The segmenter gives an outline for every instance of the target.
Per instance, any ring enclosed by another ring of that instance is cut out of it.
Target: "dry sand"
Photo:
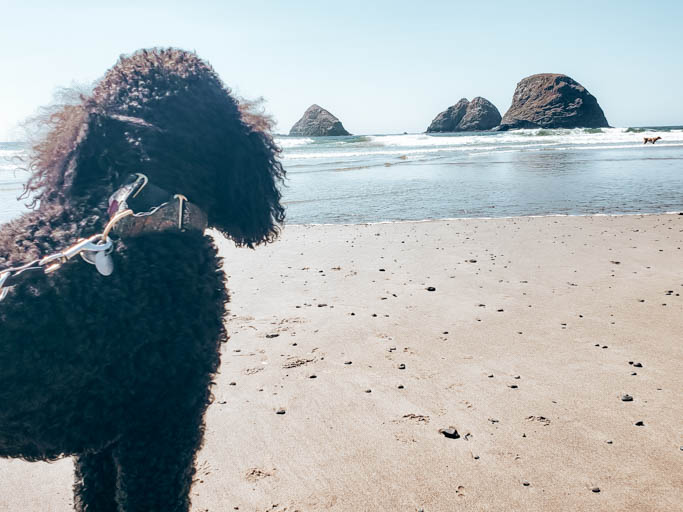
[[[233,248],[221,240],[232,297],[229,343],[225,345],[214,401],[207,414],[207,439],[199,458],[193,501],[195,511],[377,511],[528,510],[675,511],[683,508],[683,215],[519,218],[346,226],[288,226],[278,243],[253,251]],[[0,506],[1,510],[69,511],[72,464],[67,460],[52,464],[0,461]],[[460,439],[446,438],[439,429],[456,428]]]

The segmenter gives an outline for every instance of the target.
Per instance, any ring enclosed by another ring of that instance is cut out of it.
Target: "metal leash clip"
[[[112,274],[114,266],[111,254],[113,250],[113,243],[110,238],[104,239],[102,235],[95,235],[90,238],[78,243],[65,251],[68,260],[69,259],[79,253],[81,258],[88,263],[93,264],[101,275],[108,276]]]
[[[45,268],[45,273],[48,274],[57,270],[65,263],[74,257],[79,255],[88,263],[95,265],[100,274],[107,276],[113,272],[113,262],[110,255],[113,249],[113,244],[111,239],[103,240],[101,233],[86,239],[81,240],[75,244],[63,251],[46,257],[39,261],[39,265]]]

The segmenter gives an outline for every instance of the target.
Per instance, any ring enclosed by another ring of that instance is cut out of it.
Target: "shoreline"
[[[683,215],[683,211],[667,211],[665,212],[627,213],[605,214],[598,213],[580,214],[554,214],[532,215],[505,216],[497,217],[461,217],[431,218],[416,220],[403,220],[350,223],[299,223],[285,224],[283,230],[288,226],[309,226],[313,227],[354,226],[368,226],[388,224],[396,224],[423,223],[447,221],[452,221],[473,220],[471,221],[484,220],[513,219],[542,218],[553,218],[558,217],[562,218],[585,217],[616,217],[641,216],[645,217],[650,216]]]
[[[676,509],[683,500],[683,473],[677,471],[683,454],[683,347],[679,341],[683,326],[683,215],[628,215],[527,217],[443,220],[356,225],[286,225],[278,242],[250,251],[216,235],[231,295],[227,325],[231,340],[222,349],[222,361],[206,420],[206,441],[199,455],[192,496],[194,512],[221,510],[292,512],[379,510],[442,512],[456,510],[652,511]],[[74,471],[70,459],[51,464],[0,460],[0,510],[68,512]],[[460,438],[447,438],[438,431],[454,427]]]

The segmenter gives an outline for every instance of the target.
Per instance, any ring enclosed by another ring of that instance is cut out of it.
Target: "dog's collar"
[[[145,234],[172,231],[195,231],[202,232],[207,228],[208,222],[206,213],[198,206],[190,202],[183,194],[173,194],[155,185],[151,184],[145,175],[139,173],[131,176],[127,182],[110,196],[108,212],[112,226],[112,232],[123,238],[139,236]]]
[[[43,276],[53,272],[72,259],[79,255],[88,263],[95,265],[100,274],[108,277],[114,270],[112,258],[113,243],[109,236],[112,231],[123,238],[142,235],[147,233],[172,231],[181,232],[189,230],[203,232],[207,227],[207,215],[197,205],[190,203],[184,195],[170,193],[159,187],[149,184],[147,177],[141,174],[135,174],[109,198],[109,221],[103,232],[81,240],[64,250],[19,266],[0,270],[0,302],[6,297],[10,287],[15,286],[28,277],[38,273]]]

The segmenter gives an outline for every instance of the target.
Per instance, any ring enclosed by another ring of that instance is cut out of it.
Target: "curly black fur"
[[[219,344],[227,339],[223,319],[228,298],[221,263],[211,238],[196,232],[163,232],[118,241],[114,255],[116,269],[110,277],[100,276],[90,264],[73,262],[51,275],[18,284],[0,305],[0,456],[36,461],[76,456],[75,507],[82,511],[188,511],[195,456],[202,443],[204,413],[211,400],[210,386],[219,364]],[[79,239],[101,231],[107,221],[107,198],[131,173],[143,172],[152,183],[172,192],[182,193],[208,213],[209,224],[239,244],[251,247],[274,239],[285,216],[277,186],[285,176],[266,119],[235,100],[210,66],[194,54],[175,49],[155,49],[124,56],[78,104],[65,106],[49,116],[51,130],[34,148],[27,191],[38,201],[36,210],[0,228],[0,269],[59,251]]]

